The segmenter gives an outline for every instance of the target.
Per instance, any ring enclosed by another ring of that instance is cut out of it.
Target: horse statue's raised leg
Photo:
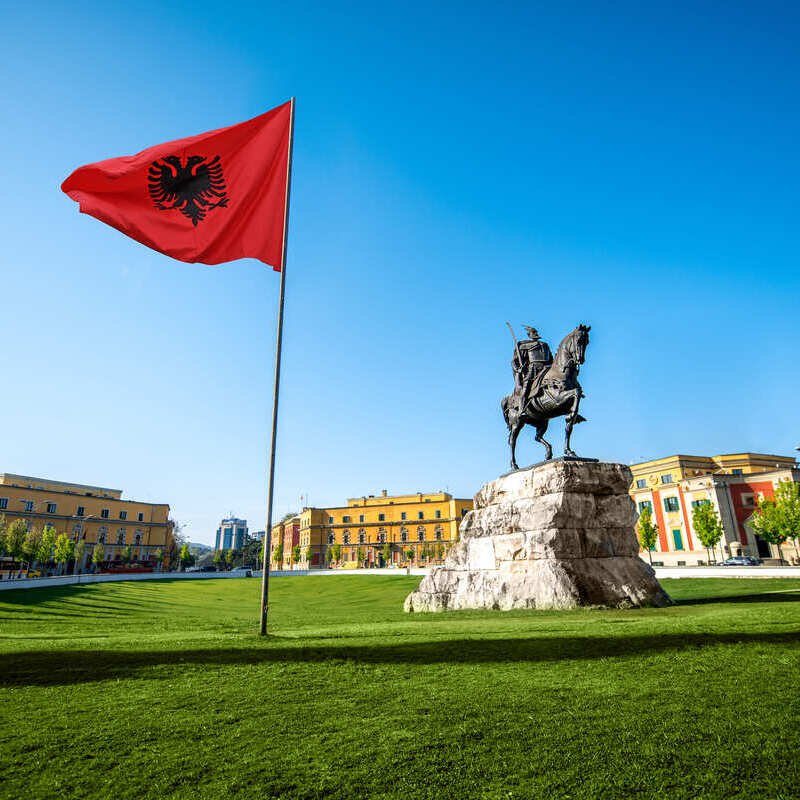
[[[536,433],[535,440],[543,445],[546,449],[545,460],[552,460],[552,447],[550,443],[546,441],[543,437],[548,427],[548,419],[544,419],[536,424]]]
[[[511,468],[515,470],[519,468],[518,467],[515,456],[515,449],[518,436],[524,426],[522,422],[517,419],[512,427],[510,425],[509,436],[509,443],[511,450]]]
[[[570,440],[574,425],[586,420],[578,412],[582,391],[578,389],[576,389],[571,411],[567,415],[565,419],[565,445],[564,452],[565,456],[577,457],[577,454],[571,449]]]

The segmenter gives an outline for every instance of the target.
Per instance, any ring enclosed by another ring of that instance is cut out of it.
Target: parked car
[[[201,573],[202,572],[216,572],[217,570],[216,566],[212,564],[208,564],[210,565],[205,565],[200,568]]]
[[[758,566],[763,562],[759,559],[748,556],[733,556],[719,563],[719,566]]]

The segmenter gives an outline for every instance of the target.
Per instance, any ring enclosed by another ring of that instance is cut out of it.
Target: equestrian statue
[[[514,352],[512,363],[515,384],[513,393],[503,398],[501,406],[508,429],[512,469],[518,469],[515,456],[517,437],[526,424],[536,428],[535,439],[546,448],[545,460],[552,459],[552,446],[543,437],[551,419],[565,415],[565,441],[564,456],[577,457],[569,445],[574,424],[586,421],[579,413],[580,400],[584,395],[577,379],[580,366],[584,362],[590,327],[582,324],[577,327],[561,341],[554,358],[547,343],[542,340],[535,328],[525,326],[529,339],[517,341],[512,326],[507,323],[514,339]]]

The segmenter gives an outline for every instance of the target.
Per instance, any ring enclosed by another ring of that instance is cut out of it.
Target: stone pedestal
[[[558,459],[510,473],[484,485],[475,497],[475,510],[468,513],[460,525],[460,539],[451,550],[443,566],[434,567],[405,602],[405,610],[414,612],[466,609],[564,609],[582,606],[620,607],[663,606],[672,602],[656,580],[654,570],[639,557],[639,547],[634,530],[636,519],[635,506],[628,493],[631,480],[630,468],[622,464]]]

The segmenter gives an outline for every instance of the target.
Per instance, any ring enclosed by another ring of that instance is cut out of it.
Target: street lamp
[[[76,514],[74,518],[78,520],[78,530],[74,532],[74,539],[76,544],[81,540],[85,541],[87,530],[85,524],[86,521],[93,518],[98,519],[97,515],[91,514],[87,516],[80,516]],[[73,569],[73,574],[77,574],[78,568],[77,558],[76,557]]]

